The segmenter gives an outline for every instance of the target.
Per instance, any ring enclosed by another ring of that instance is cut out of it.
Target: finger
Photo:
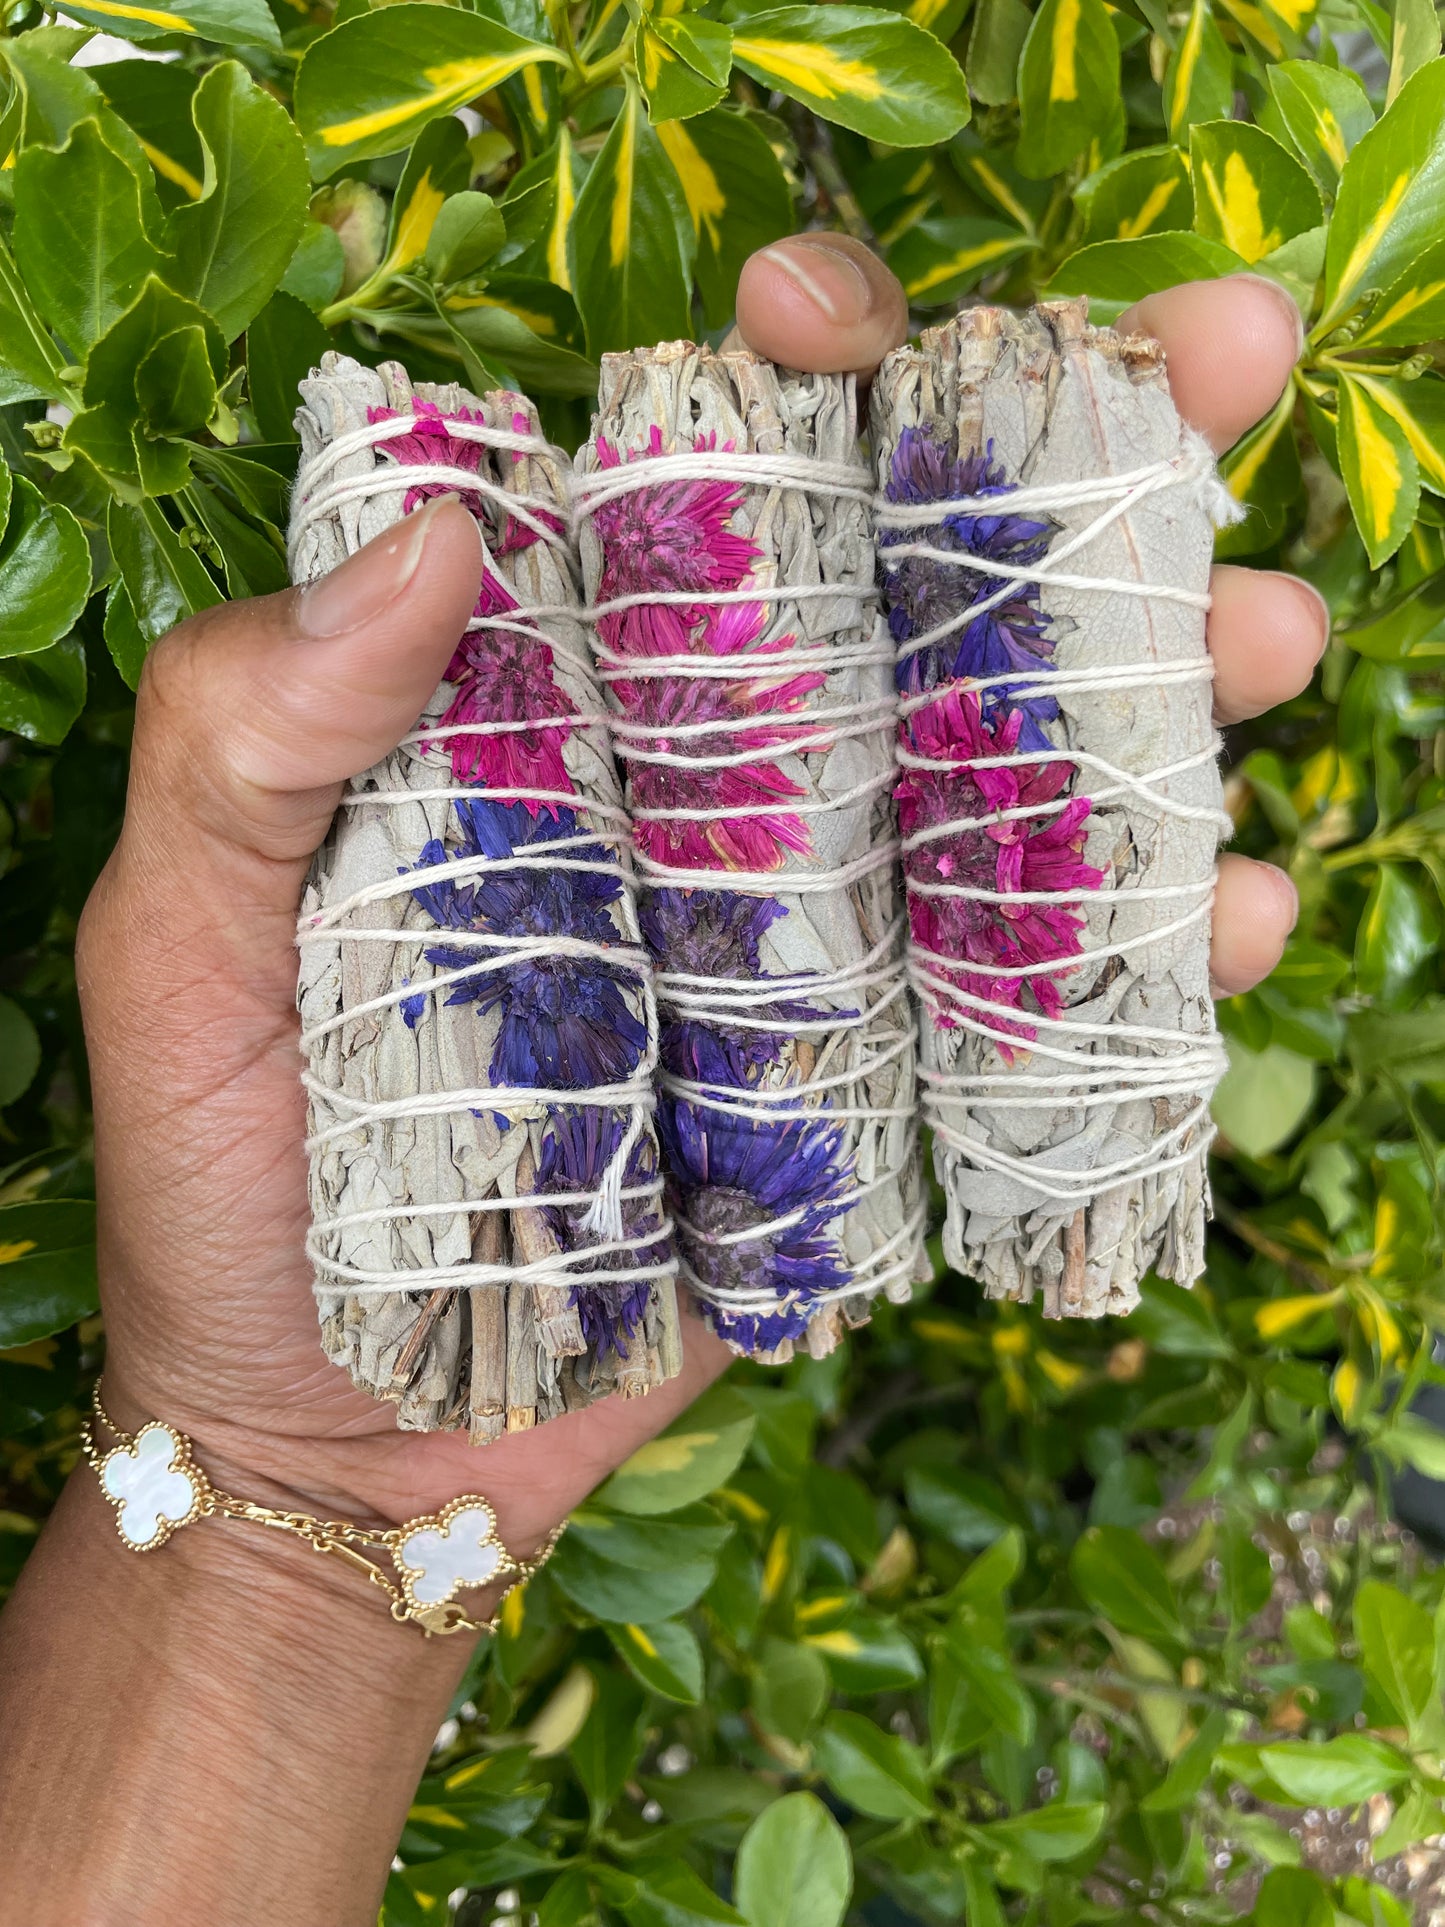
[[[1276,966],[1298,917],[1299,901],[1293,881],[1279,868],[1235,854],[1226,854],[1219,862],[1214,906],[1210,969],[1215,996],[1233,996],[1253,988]]]
[[[1326,602],[1310,584],[1291,574],[1221,564],[1213,570],[1207,634],[1215,669],[1214,702],[1216,720],[1226,725],[1257,715],[1305,690],[1330,640],[1330,615]]]
[[[744,264],[736,298],[737,327],[724,345],[740,345],[790,368],[813,372],[852,373],[869,378],[885,355],[908,337],[908,306],[901,284],[870,249],[847,235],[818,233],[792,237],[759,250]]]
[[[1276,404],[1303,349],[1304,331],[1298,308],[1283,288],[1257,275],[1239,274],[1212,281],[1187,284],[1152,294],[1124,312],[1116,325],[1121,333],[1141,333],[1157,339],[1165,350],[1171,394],[1182,416],[1202,433],[1218,453],[1229,447]]]
[[[131,840],[196,832],[245,856],[295,863],[311,855],[328,828],[342,782],[380,760],[414,725],[462,634],[478,594],[483,553],[475,521],[457,502],[445,498],[428,504],[303,590],[226,605],[182,625],[153,650],[138,698],[132,784],[124,836]],[[290,880],[275,878],[280,898],[293,898]]]

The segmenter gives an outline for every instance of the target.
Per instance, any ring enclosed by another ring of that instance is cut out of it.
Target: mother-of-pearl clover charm
[[[408,1604],[423,1608],[444,1606],[461,1590],[483,1584],[516,1568],[497,1538],[495,1517],[489,1504],[478,1496],[464,1496],[449,1503],[440,1513],[415,1519],[399,1529],[393,1542],[393,1557]]]
[[[202,1514],[209,1496],[207,1480],[191,1460],[187,1440],[164,1423],[152,1421],[144,1425],[131,1444],[118,1446],[105,1455],[98,1468],[102,1489],[116,1508],[117,1528],[124,1543],[133,1550],[152,1550],[165,1543],[172,1533]]]

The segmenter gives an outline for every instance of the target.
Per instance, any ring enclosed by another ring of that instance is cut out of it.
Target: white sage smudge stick
[[[612,701],[643,892],[640,921],[655,962],[661,1028],[660,1127],[685,1281],[734,1348],[771,1361],[828,1352],[880,1292],[900,1302],[926,1270],[915,1111],[914,1032],[904,980],[902,908],[890,798],[895,710],[891,643],[877,606],[870,520],[872,476],[858,455],[852,379],[786,373],[753,356],[672,343],[605,358],[594,438],[580,454],[572,499],[598,666]]]
[[[1147,1270],[1189,1285],[1203,1272],[1210,1094],[1224,1066],[1208,985],[1214,851],[1230,820],[1223,814],[1204,627],[1213,527],[1232,513],[1207,448],[1175,413],[1158,344],[1089,327],[1085,303],[1061,301],[1024,314],[974,308],[886,359],[872,394],[879,558],[902,695],[897,797],[910,918],[910,973],[922,1004],[920,1082],[947,1208],[944,1255],[995,1298],[1041,1298],[1046,1315],[1091,1317],[1131,1309]]]
[[[412,385],[396,363],[373,371],[332,353],[302,386],[301,460],[289,538],[293,580],[312,581],[427,499],[453,492],[477,518],[488,554],[481,598],[440,687],[408,739],[353,784],[307,882],[300,921],[300,1003],[311,1126],[312,1255],[325,1350],[365,1390],[398,1403],[398,1423],[413,1430],[465,1426],[479,1443],[615,1392],[641,1394],[681,1368],[670,1232],[663,1208],[652,1094],[657,1019],[637,920],[629,835],[600,692],[582,624],[565,495],[567,458],[548,445],[523,397]]]

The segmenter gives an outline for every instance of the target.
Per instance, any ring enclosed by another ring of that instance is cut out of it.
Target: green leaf
[[[986,105],[1003,106],[1013,102],[1017,94],[1018,65],[1033,17],[1021,0],[978,0],[967,56],[968,83],[973,94]]]
[[[594,1817],[605,1814],[634,1770],[641,1751],[646,1698],[629,1678],[614,1669],[595,1671],[595,1696],[588,1716],[567,1753],[589,1799]]]
[[[692,227],[680,184],[657,135],[648,124],[639,92],[630,86],[617,119],[582,188],[568,233],[569,272],[591,355],[688,335],[690,328],[689,266],[681,247],[680,226]]]
[[[12,1103],[28,1089],[41,1065],[40,1038],[26,1013],[8,997],[0,995],[0,1108]]]
[[[109,539],[137,630],[147,648],[185,617],[225,600],[193,548],[184,545],[159,504],[149,499],[135,506],[113,501],[108,518]],[[141,665],[117,661],[133,688]],[[127,673],[133,666],[136,678]]]
[[[1061,171],[1108,129],[1117,107],[1120,87],[1120,49],[1103,0],[1044,0],[1034,17],[1022,54],[1019,72],[1021,127],[1016,164],[1030,178],[1042,179]]]
[[[1395,1748],[1363,1734],[1345,1734],[1326,1741],[1265,1745],[1258,1749],[1259,1762],[1292,1806],[1353,1804],[1395,1787],[1409,1776],[1409,1763]]]
[[[823,118],[895,147],[924,146],[950,139],[969,119],[968,87],[954,58],[938,40],[908,19],[865,6],[831,5],[827,7],[795,6],[750,15],[734,29],[733,61],[762,84],[796,98]]]
[[[973,1628],[954,1623],[946,1631],[943,1642],[949,1658],[958,1673],[974,1708],[986,1721],[989,1728],[1005,1733],[1021,1747],[1032,1746],[1035,1730],[1035,1711],[1032,1699],[1016,1677],[1006,1655],[981,1640]]]
[[[904,1479],[910,1510],[929,1527],[963,1551],[978,1551],[1002,1537],[1016,1522],[1001,1489],[984,1475],[946,1466],[928,1466],[910,1469]]]
[[[1074,193],[1075,208],[1084,221],[1084,243],[1132,239],[1159,231],[1190,229],[1194,218],[1194,194],[1188,166],[1178,147],[1143,148],[1112,160],[1086,178]]]
[[[672,1617],[694,1604],[711,1582],[716,1570],[715,1560],[679,1564],[667,1570],[630,1570],[604,1558],[569,1532],[550,1567],[557,1586],[583,1610],[602,1622],[644,1625]]]
[[[1284,242],[1321,224],[1324,213],[1319,193],[1304,167],[1263,129],[1246,123],[1229,120],[1197,124],[1190,129],[1190,146],[1198,232],[1227,246],[1250,265],[1279,248]]]
[[[572,286],[567,260],[567,235],[584,171],[565,123],[553,148],[519,170],[510,183],[502,207],[508,239],[498,261],[518,272],[544,276],[569,292]]]
[[[1445,239],[1445,61],[1436,60],[1413,76],[1381,120],[1359,140],[1342,171],[1326,256],[1325,301],[1319,328],[1331,327],[1356,307],[1370,288],[1386,288],[1401,278],[1425,252]]]
[[[166,275],[171,285],[210,313],[228,342],[244,330],[279,285],[305,223],[309,183],[304,148],[287,111],[234,60],[212,67],[196,89],[191,110],[204,157],[203,194],[173,211],[167,226],[167,242],[176,262]]]
[[[1056,1801],[1041,1808],[1009,1816],[974,1828],[974,1834],[993,1849],[1021,1853],[1044,1863],[1074,1859],[1098,1839],[1109,1813],[1106,1803],[1076,1803]]]
[[[1357,1591],[1353,1609],[1354,1627],[1367,1675],[1414,1736],[1428,1713],[1439,1708],[1435,1630],[1430,1613],[1394,1587],[1378,1580],[1366,1580]]]
[[[1365,325],[1349,344],[1354,348],[1385,345],[1411,346],[1438,338],[1445,329],[1445,242],[1427,251],[1374,302]],[[1418,384],[1391,384],[1397,395],[1407,388],[1413,393]]]
[[[1193,1806],[1212,1773],[1216,1752],[1228,1733],[1228,1716],[1222,1708],[1212,1708],[1205,1716],[1195,1736],[1171,1763],[1165,1778],[1150,1790],[1140,1802],[1141,1810],[1148,1813],[1169,1813],[1185,1811]]]
[[[182,65],[138,58],[108,62],[89,70],[106,100],[137,138],[156,175],[158,197],[165,207],[201,198],[204,158],[192,117],[192,103],[199,76]]]
[[[864,1693],[905,1688],[923,1678],[923,1665],[911,1640],[897,1621],[879,1614],[855,1613],[842,1624],[806,1636],[808,1645],[825,1656],[834,1679],[843,1692]]]
[[[251,324],[246,341],[248,389],[261,434],[269,442],[296,441],[294,420],[299,404],[298,384],[318,363],[331,344],[327,331],[304,304],[285,292],[277,292]]]
[[[750,254],[794,230],[793,200],[785,174],[765,135],[746,113],[720,108],[682,123],[671,120],[656,129],[662,147],[678,178],[695,233],[697,282],[709,326],[719,327],[732,316],[740,270]]]
[[[902,1737],[885,1732],[863,1715],[838,1711],[831,1715],[820,1733],[814,1749],[815,1763],[835,1792],[858,1811],[874,1819],[898,1821],[926,1818],[931,1811],[927,1778],[919,1749]]]
[[[1439,919],[1418,888],[1397,864],[1379,865],[1356,931],[1355,967],[1358,990],[1385,1002],[1406,994],[1423,966],[1434,956],[1439,940]]]
[[[90,551],[77,519],[61,504],[48,502],[34,485],[19,476],[11,482],[6,470],[4,490],[0,492],[0,513],[8,503],[8,513],[0,543],[0,657],[20,657],[47,650],[71,629],[89,597],[91,582]]]
[[[1117,310],[1154,292],[1189,281],[1211,279],[1243,271],[1245,262],[1223,243],[1191,233],[1164,232],[1123,240],[1098,242],[1079,249],[1062,264],[1050,284],[1050,295],[1085,294]]]
[[[731,66],[732,38],[728,26],[696,15],[665,15],[658,13],[640,19],[634,37],[636,69],[653,125],[703,113],[716,106],[725,94]]]
[[[506,241],[506,225],[501,211],[489,195],[468,190],[450,195],[439,208],[425,245],[426,270],[443,286],[467,280],[479,273]]]
[[[1196,123],[1228,117],[1234,100],[1233,59],[1213,16],[1210,0],[1194,0],[1187,20],[1166,70],[1162,101],[1169,133],[1176,143],[1180,143],[1187,129]]]
[[[0,661],[0,727],[41,745],[62,742],[84,705],[87,679],[84,646],[77,637],[69,637],[38,653]]]
[[[741,1916],[712,1890],[686,1862],[679,1860],[634,1862],[637,1886],[629,1898],[618,1901],[630,1927],[715,1927],[746,1927]]]
[[[1419,463],[1398,406],[1391,406],[1391,391],[1379,380],[1341,370],[1337,390],[1339,463],[1355,520],[1373,567],[1379,567],[1402,545],[1418,514],[1420,494]]]
[[[124,496],[171,493],[185,484],[189,466],[183,449],[166,446],[164,436],[204,427],[215,400],[215,384],[226,372],[225,346],[216,324],[195,304],[174,293],[152,275],[131,307],[121,315],[91,351],[82,395],[87,406],[66,428],[64,446],[86,454]],[[185,373],[200,374],[192,359],[195,343],[190,330],[199,330],[211,379],[165,396],[164,383]],[[153,435],[145,411],[159,399],[167,417]],[[176,408],[181,400],[189,401],[194,418],[182,422]]]
[[[1229,1142],[1250,1157],[1263,1158],[1290,1141],[1310,1112],[1318,1075],[1314,1063],[1279,1045],[1268,1045],[1263,1051],[1253,1052],[1235,1038],[1226,1038],[1230,1067],[1215,1091],[1211,1107],[1215,1121]]]
[[[454,292],[446,297],[441,310],[456,337],[490,364],[502,364],[516,384],[534,392],[595,398],[598,376],[597,364],[555,338],[561,331],[558,309],[566,310],[566,319],[575,327],[576,312],[565,292],[531,278],[495,276],[483,293]]]
[[[1335,69],[1313,60],[1295,60],[1268,67],[1269,88],[1281,118],[1305,164],[1324,193],[1333,197],[1350,152],[1374,123],[1375,116],[1364,87],[1356,75],[1345,68]]]
[[[69,391],[59,372],[66,362],[44,326],[4,242],[0,238],[0,405],[33,399],[61,396]]]
[[[17,264],[38,311],[65,342],[74,360],[81,360],[135,298],[148,275],[162,267],[163,254],[147,231],[147,219],[160,213],[153,193],[144,197],[135,171],[104,141],[97,121],[80,121],[60,150],[32,146],[21,153],[15,165],[16,211],[14,242]]]
[[[734,1876],[736,1901],[751,1927],[841,1927],[852,1889],[852,1862],[846,1835],[821,1801],[811,1794],[800,1790],[772,1803],[752,1822],[739,1847]]]
[[[68,16],[126,39],[143,42],[171,35],[186,35],[228,46],[252,46],[280,51],[281,36],[265,0],[178,0],[166,7],[137,4],[135,0],[84,0],[84,4],[68,6]]]
[[[16,1348],[66,1328],[95,1310],[98,1300],[95,1263],[95,1206],[86,1200],[62,1200],[0,1206],[0,1350]]]
[[[1094,1610],[1123,1632],[1174,1642],[1181,1636],[1181,1624],[1173,1590],[1156,1555],[1135,1532],[1116,1526],[1103,1525],[1089,1528],[1076,1543],[1070,1562],[1070,1573],[1080,1593]]]
[[[279,291],[292,295],[314,311],[321,310],[338,298],[346,272],[346,257],[343,242],[334,228],[320,220],[309,219],[304,222],[296,247],[283,275]]]
[[[1295,396],[1292,387],[1286,387],[1274,409],[1220,460],[1220,473],[1234,498],[1249,510],[1245,521],[1221,532],[1216,539],[1216,556],[1248,554],[1277,540],[1282,532],[1288,508],[1299,498],[1303,484],[1299,453],[1293,429]]]
[[[828,1702],[830,1687],[828,1668],[812,1646],[769,1636],[759,1646],[751,1686],[751,1707],[762,1732],[780,1735],[795,1745],[803,1745]]]
[[[317,178],[324,178],[357,161],[406,149],[427,123],[492,90],[511,75],[540,62],[565,64],[565,56],[552,46],[527,39],[481,14],[409,0],[351,18],[311,43],[303,56],[295,84],[296,116]]]
[[[889,253],[889,265],[902,283],[910,301],[925,307],[953,302],[1003,265],[1035,250],[1038,244],[1033,236],[989,219],[971,216],[928,218],[907,229]]]
[[[1251,1919],[1252,1927],[1333,1927],[1337,1917],[1327,1889],[1320,1877],[1302,1868],[1280,1867],[1271,1870],[1262,1882]]]
[[[742,1399],[729,1387],[717,1387],[700,1399],[657,1438],[639,1448],[599,1490],[593,1502],[621,1512],[649,1516],[671,1512],[691,1504],[726,1483],[740,1463],[757,1421]]]
[[[703,1656],[692,1630],[679,1621],[665,1620],[645,1626],[629,1624],[607,1626],[608,1638],[636,1678],[646,1687],[671,1700],[686,1704],[697,1704],[703,1696]]]
[[[392,201],[384,253],[374,275],[378,281],[408,272],[428,254],[432,234],[449,196],[459,196],[468,188],[472,170],[464,126],[455,116],[444,116],[427,124],[410,150]],[[491,224],[492,245],[465,274],[474,273],[502,243],[506,228],[489,195],[468,196],[492,209]],[[449,278],[463,279],[460,272]]]

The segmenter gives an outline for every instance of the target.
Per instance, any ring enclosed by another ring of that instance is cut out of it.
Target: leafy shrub
[[[810,222],[840,225],[880,245],[919,308],[1083,290],[1106,318],[1147,290],[1251,267],[1296,297],[1309,337],[1292,389],[1224,464],[1249,517],[1221,549],[1305,573],[1332,603],[1337,634],[1314,690],[1232,740],[1229,794],[1242,848],[1290,867],[1303,915],[1280,972],[1222,1009],[1234,1066],[1219,1095],[1218,1223],[1208,1280],[1192,1295],[1156,1285],[1128,1324],[1054,1330],[950,1277],[827,1362],[741,1375],[601,1491],[475,1667],[414,1809],[384,1916],[394,1924],[509,1912],[560,1923],[836,1922],[1171,1920],[1406,1923],[1399,1851],[1441,1829],[1443,1585],[1386,1515],[1391,1470],[1445,1474],[1445,1443],[1412,1411],[1440,1316],[1445,710],[1445,64],[1432,0],[1041,1],[790,7],[474,0],[470,6],[183,0],[162,14],[91,0],[61,24],[23,0],[6,12],[0,235],[0,724],[1,949],[0,1393],[6,1410],[0,1552],[11,1577],[68,1465],[97,1348],[86,1095],[69,940],[119,818],[132,688],[150,643],[186,611],[280,586],[295,380],[325,346],[404,357],[417,376],[530,388],[559,438],[578,436],[603,350],[726,324],[740,263],[753,247]],[[164,58],[77,67],[97,27]]]

